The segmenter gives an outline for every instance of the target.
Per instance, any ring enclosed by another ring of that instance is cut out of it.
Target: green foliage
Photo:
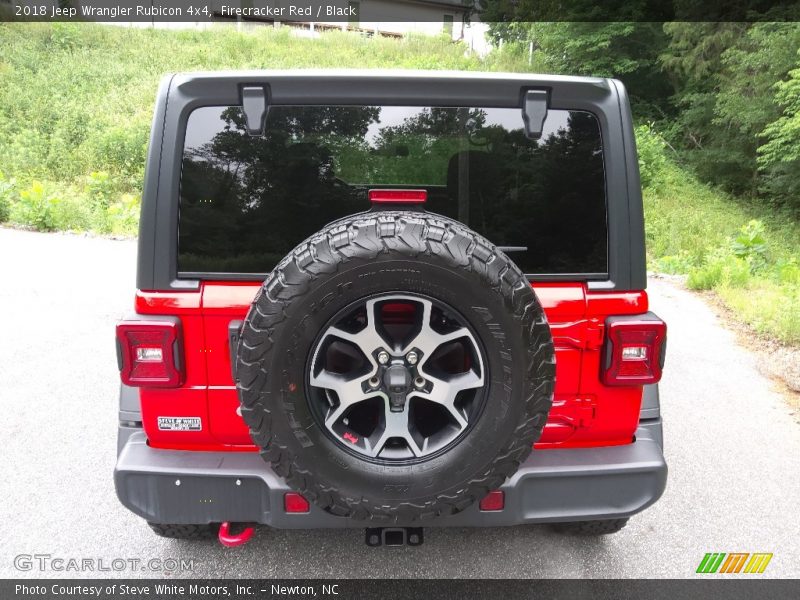
[[[775,338],[787,344],[800,345],[800,285],[790,285],[777,283],[770,280],[756,279],[747,288],[721,287],[715,290],[725,303],[742,319],[760,333],[771,338]]]
[[[12,222],[23,224],[29,224],[39,229],[48,230],[52,229],[52,218],[49,199],[45,194],[43,184],[35,180],[29,188],[21,191],[18,196],[18,201],[12,205],[10,218]]]
[[[667,171],[668,160],[666,152],[667,144],[663,138],[655,129],[653,123],[636,126],[635,133],[637,146],[640,175],[642,186],[646,188],[654,188],[665,184],[664,176]]]
[[[54,50],[71,51],[78,47],[81,34],[81,30],[78,24],[57,22],[53,23],[49,43]]]
[[[14,194],[15,182],[13,179],[9,181],[5,179],[2,173],[0,173],[0,223],[4,223],[9,219],[11,207],[12,195]]]
[[[668,46],[664,51],[660,58],[667,74],[671,76],[679,89],[707,90],[709,86],[708,78],[719,72],[722,67],[722,54],[728,48],[746,31],[747,25],[743,23],[717,22],[672,22],[664,24],[664,30],[668,37]]]
[[[797,177],[787,176],[786,171],[793,169],[797,175],[797,163],[780,161],[791,141],[792,96],[796,94],[791,85],[783,87],[781,83],[797,65],[797,52],[800,45],[800,26],[797,22],[727,23],[684,23],[667,23],[664,28],[671,41],[661,57],[662,66],[674,85],[673,103],[680,110],[674,119],[660,123],[667,137],[682,153],[682,157],[702,179],[737,194],[767,194],[770,201],[799,206],[797,188],[792,186]],[[780,120],[782,106],[786,107],[788,120]],[[775,143],[764,149],[759,149],[766,139]]]
[[[324,67],[376,68],[381,67],[477,70],[484,67],[478,57],[466,56],[465,47],[437,37],[411,36],[401,41],[383,38],[367,39],[352,33],[329,32],[316,39],[298,38],[287,28],[260,28],[252,33],[238,33],[232,28],[201,32],[130,29],[66,23],[46,24],[0,24],[0,161],[6,173],[70,180],[98,170],[108,171],[116,181],[122,180],[131,192],[140,186],[155,92],[159,80],[165,73],[191,70]]]
[[[752,220],[741,227],[728,246],[720,246],[710,251],[699,266],[688,266],[687,285],[693,289],[715,291],[725,303],[758,332],[791,344],[800,344],[800,269],[797,262],[797,256],[782,258],[772,263],[768,260],[766,229],[762,221]]]
[[[412,35],[400,40],[362,37],[356,34],[334,31],[313,39],[296,37],[290,28],[259,28],[251,33],[238,33],[232,27],[209,31],[171,31],[66,23],[0,23],[0,164],[10,180],[0,180],[0,219],[39,229],[89,229],[105,233],[134,234],[155,92],[164,73],[193,70],[328,67],[376,68],[381,67],[464,70],[509,67],[514,59],[508,55],[495,57],[496,65],[487,65],[474,56],[468,56],[464,46],[442,38]]]
[[[774,12],[775,22],[700,22],[690,19],[661,24],[633,22],[589,22],[591,18],[548,22],[543,16],[554,10],[584,11],[589,18],[593,7],[579,3],[562,9],[559,2],[524,0],[499,0],[488,5],[486,17],[505,18],[505,22],[492,24],[490,30],[497,44],[503,43],[499,59],[525,65],[531,43],[534,49],[527,70],[566,74],[619,77],[628,89],[638,122],[653,121],[666,140],[680,153],[681,162],[691,168],[702,180],[735,194],[751,196],[766,203],[800,207],[800,78],[798,56],[800,29],[796,14]],[[636,16],[638,2],[611,7],[615,14]]]
[[[129,235],[136,233],[145,155],[156,87],[163,73],[192,70],[329,67],[528,71],[613,76],[623,80],[633,98],[645,204],[647,242],[651,269],[689,275],[689,286],[713,290],[739,315],[759,331],[789,343],[800,344],[800,232],[796,211],[800,204],[800,23],[749,23],[551,23],[517,18],[517,22],[492,26],[492,34],[505,43],[483,60],[468,54],[464,46],[444,39],[412,35],[400,41],[332,31],[315,39],[297,38],[289,28],[260,28],[244,35],[229,28],[210,31],[174,31],[108,27],[89,24],[0,24],[0,206],[0,221],[47,230],[70,229]],[[561,10],[561,3],[532,0],[505,0],[489,3],[490,10],[508,10],[516,17],[537,10]],[[761,194],[760,203],[742,200],[725,192]],[[637,2],[623,5],[635,15]],[[252,257],[252,261],[274,262],[274,258]],[[385,168],[363,163],[359,168]]]
[[[701,266],[690,268],[688,275],[687,284],[691,289],[708,290],[720,287],[744,287],[750,282],[750,267],[746,261],[733,255],[725,249],[721,248],[711,252]]]
[[[800,226],[786,211],[741,201],[698,181],[675,162],[673,153],[660,144],[657,130],[651,126],[638,126],[636,131],[643,172],[647,243],[650,268],[659,272],[687,275],[687,285],[693,289],[712,290],[742,319],[762,334],[790,344],[800,345],[800,247]]]
[[[110,205],[111,200],[114,193],[114,188],[113,183],[108,173],[100,171],[90,173],[85,182],[86,191],[93,203],[101,207],[106,208]]]
[[[775,102],[782,107],[782,114],[775,120],[766,126],[759,136],[766,141],[758,150],[758,163],[765,180],[763,188],[767,193],[782,198],[800,198],[800,68],[790,71],[788,80],[778,82],[775,86]],[[800,59],[796,64],[800,66]]]
[[[655,259],[655,264],[657,271],[673,275],[680,274],[684,274],[688,272],[696,266],[693,257],[686,249],[680,251],[675,255],[669,255]]]
[[[490,27],[493,35],[512,48],[511,52],[516,52],[518,59],[527,58],[529,44],[533,42],[534,52],[529,70],[576,75],[585,75],[620,78],[628,89],[637,114],[642,117],[663,118],[669,106],[667,100],[671,92],[669,82],[661,73],[659,55],[668,42],[661,24],[641,22],[540,22],[495,23]]]
[[[784,163],[793,163],[800,160],[800,68],[790,71],[788,80],[778,82],[775,86],[776,91],[775,98],[776,102],[783,107],[783,114],[777,119],[766,127],[762,133],[762,137],[769,141],[759,148],[759,163],[764,167],[769,167]]]
[[[7,207],[7,221],[14,225],[29,227],[42,231],[68,230],[79,231],[89,230],[120,235],[134,235],[137,229],[140,199],[138,195],[128,193],[118,194],[109,190],[108,173],[94,173],[82,182],[67,184],[58,182],[34,180],[23,186],[13,180],[4,182],[0,177],[0,212],[3,206]]]
[[[800,89],[799,74],[790,74],[800,66],[797,54],[800,47],[800,24],[795,13],[774,12],[775,22],[698,22],[693,18],[666,23],[616,22],[592,22],[592,5],[579,3],[563,9],[558,2],[526,0],[499,0],[488,5],[485,18],[504,18],[505,22],[491,24],[490,33],[502,50],[497,58],[519,65],[530,62],[526,70],[555,73],[617,77],[627,86],[638,122],[652,122],[679,155],[682,163],[692,169],[701,180],[738,195],[747,195],[766,203],[800,207],[800,123],[797,119]],[[557,9],[585,13],[588,18],[550,22],[542,16]],[[636,1],[608,8],[618,14],[635,16],[640,5]],[[692,10],[691,6],[681,6],[680,10]]]
[[[750,267],[751,271],[759,271],[763,269],[767,262],[767,246],[765,236],[765,228],[763,222],[755,219],[749,221],[746,225],[742,226],[737,234],[732,241],[731,248],[733,254],[736,258],[744,260]]]
[[[776,262],[775,267],[778,277],[778,283],[794,286],[800,286],[800,266],[796,257],[791,257],[788,259],[781,259]]]
[[[56,221],[55,216],[56,207],[60,203],[60,199],[45,188],[44,183],[34,180],[29,187],[23,189],[19,192],[18,201],[11,206],[10,220],[15,223],[28,224],[40,230],[47,231],[54,230]]]
[[[134,235],[138,229],[138,223],[141,204],[141,197],[135,194],[125,193],[120,196],[118,200],[109,205],[106,210],[107,220],[107,232],[120,235]]]

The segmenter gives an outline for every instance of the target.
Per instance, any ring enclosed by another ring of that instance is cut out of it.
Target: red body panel
[[[231,320],[243,319],[260,284],[255,282],[205,282],[197,292],[137,292],[135,305],[137,314],[174,315],[181,317],[185,347],[186,381],[184,387],[172,389],[140,389],[144,430],[152,446],[164,448],[208,450],[255,451],[246,426],[237,412],[238,400],[231,374],[228,339],[228,326]],[[605,336],[604,323],[607,316],[643,314],[649,309],[645,291],[603,293],[588,292],[584,283],[534,283],[534,288],[546,312],[556,348],[556,382],[553,408],[537,448],[605,446],[631,443],[638,423],[642,386],[608,387],[600,383],[601,351]],[[201,417],[202,431],[159,431],[157,425],[158,416]]]

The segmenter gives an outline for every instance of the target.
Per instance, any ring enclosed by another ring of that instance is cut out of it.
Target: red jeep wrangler
[[[581,533],[612,533],[660,497],[666,484],[658,390],[665,350],[666,325],[648,310],[642,202],[629,101],[618,80],[528,75],[413,72],[306,72],[180,74],[164,79],[158,94],[148,155],[140,225],[135,312],[117,326],[117,347],[122,381],[116,489],[121,502],[163,536],[243,541],[230,527],[258,523],[280,528],[368,527],[367,543],[421,543],[423,526],[493,526],[548,522]]]

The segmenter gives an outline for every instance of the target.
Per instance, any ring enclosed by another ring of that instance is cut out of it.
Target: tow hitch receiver
[[[365,537],[366,544],[371,547],[386,546],[392,547],[411,546],[417,546],[422,545],[424,541],[423,528],[419,527],[411,527],[407,528],[399,527],[387,527],[383,528],[366,528]]]
[[[221,544],[227,547],[234,547],[246,544],[253,536],[255,530],[253,526],[247,525],[237,533],[231,533],[231,523],[227,522],[223,522],[219,529],[218,538]]]

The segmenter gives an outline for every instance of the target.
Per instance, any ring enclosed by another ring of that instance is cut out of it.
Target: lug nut
[[[368,384],[373,388],[377,388],[380,384],[380,379],[376,376],[369,379]]]
[[[418,388],[424,388],[426,383],[425,379],[421,377],[417,376],[414,381],[414,385]]]
[[[387,351],[382,351],[378,353],[377,358],[378,362],[383,365],[384,364],[388,363],[390,357]]]
[[[412,351],[406,355],[406,359],[409,364],[413,365],[417,364],[418,360],[418,356],[416,352]]]

